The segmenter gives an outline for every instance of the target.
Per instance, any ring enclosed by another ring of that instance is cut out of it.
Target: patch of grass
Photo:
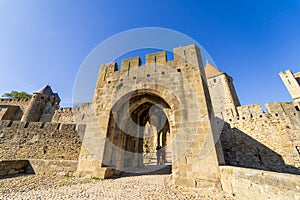
[[[97,177],[93,177],[90,179],[98,181],[102,180],[102,179]]]
[[[73,176],[65,175],[64,176],[64,180],[70,180],[72,177]]]

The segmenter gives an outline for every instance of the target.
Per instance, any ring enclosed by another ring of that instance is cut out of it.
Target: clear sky
[[[73,87],[77,72],[81,64],[92,49],[109,37],[120,32],[139,27],[162,27],[172,29],[184,33],[200,43],[209,53],[213,58],[218,68],[233,77],[235,86],[242,105],[280,101],[292,101],[277,73],[290,68],[294,72],[300,71],[300,1],[294,0],[253,0],[245,1],[237,0],[219,1],[209,0],[171,1],[154,0],[150,1],[126,0],[95,1],[47,0],[43,1],[35,0],[18,1],[14,0],[0,0],[0,94],[14,90],[24,91],[31,93],[37,90],[46,84],[50,84],[53,90],[59,93],[62,100],[61,106],[71,106]]]

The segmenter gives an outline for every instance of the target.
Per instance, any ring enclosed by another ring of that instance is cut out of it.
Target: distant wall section
[[[0,160],[19,160],[36,159],[59,160],[77,160],[82,143],[79,135],[84,133],[84,125],[69,124],[33,122],[22,122],[18,121],[2,120],[0,123]]]
[[[284,172],[300,174],[300,112],[296,109],[294,104],[289,102],[282,102],[280,103],[269,103],[265,105],[269,113],[265,114],[261,106],[257,104],[253,105],[237,107],[237,114],[234,115],[229,111],[224,119],[225,123],[221,137],[221,141],[224,153],[226,164],[236,166],[274,171],[279,172]]]
[[[30,101],[30,98],[16,98],[12,99],[8,98],[0,98],[0,120],[21,120],[22,117],[27,108]]]
[[[57,110],[55,112],[52,119],[52,122],[59,123],[76,123],[85,124],[87,120],[89,115],[92,111],[91,112],[92,106],[91,108],[91,103],[85,103],[78,105],[73,108],[60,108]]]

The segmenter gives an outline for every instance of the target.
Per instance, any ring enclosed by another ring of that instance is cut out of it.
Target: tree
[[[16,91],[11,91],[10,93],[6,93],[3,95],[2,96],[2,97],[13,98],[31,98],[32,96],[32,95],[27,93],[23,91],[20,92]]]

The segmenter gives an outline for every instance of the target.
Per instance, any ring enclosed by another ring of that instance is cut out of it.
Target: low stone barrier
[[[64,175],[72,176],[74,172],[75,170],[76,172],[78,161],[76,160],[50,160],[34,159],[30,159],[29,161],[35,174],[43,174]]]
[[[263,199],[281,199],[279,200],[288,199],[300,199],[300,175],[296,175],[259,170],[228,166],[220,166],[222,187],[225,192],[230,193],[238,199],[256,199],[254,200]]]
[[[0,176],[14,175],[16,174],[23,173],[27,173],[27,168],[29,165],[29,161],[27,160],[20,160],[2,161],[0,159]]]
[[[77,168],[78,161],[74,160],[49,160],[35,159],[32,159],[28,160],[12,160],[0,161],[0,176],[12,175],[22,173],[32,174],[31,173],[37,174],[41,174],[64,175],[72,176],[74,172]]]

